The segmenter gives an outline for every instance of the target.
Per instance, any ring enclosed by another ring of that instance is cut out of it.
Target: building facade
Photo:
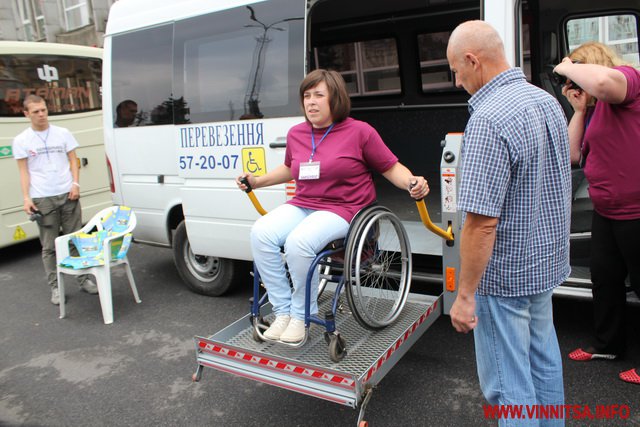
[[[116,0],[2,0],[0,4],[0,40],[36,41],[73,44],[102,47],[105,28],[109,9]]]

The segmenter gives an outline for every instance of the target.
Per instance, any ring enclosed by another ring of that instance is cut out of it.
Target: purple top
[[[627,80],[627,94],[622,104],[611,104],[601,101],[597,101],[592,118],[588,123],[583,140],[582,156],[585,161],[584,172],[589,184],[589,194],[597,213],[605,217],[618,220],[640,219],[640,72],[629,66],[620,66],[615,68],[624,74]]]
[[[292,175],[296,181],[296,196],[287,202],[295,206],[317,210],[323,210],[335,213],[349,222],[360,209],[376,201],[376,196],[371,170],[383,173],[390,169],[398,160],[385,144],[375,129],[365,122],[348,118],[334,126],[321,143],[320,141],[328,129],[314,129],[316,150],[312,160],[320,163],[320,179],[299,180],[300,163],[308,163],[312,149],[311,135],[312,127],[307,121],[291,128],[287,137],[287,145],[284,164],[291,169]]]

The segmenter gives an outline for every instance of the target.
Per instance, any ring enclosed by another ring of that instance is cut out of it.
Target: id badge
[[[310,162],[306,163],[300,163],[300,167],[298,180],[304,180],[319,179],[320,175],[320,162]]]

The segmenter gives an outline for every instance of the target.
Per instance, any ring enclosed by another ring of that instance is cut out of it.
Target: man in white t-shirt
[[[44,99],[35,95],[28,95],[23,102],[25,116],[30,119],[32,125],[13,139],[13,153],[18,163],[21,185],[24,201],[23,210],[37,221],[42,247],[42,256],[45,270],[51,290],[51,303],[59,305],[59,295],[56,270],[55,240],[61,233],[66,234],[79,230],[82,226],[81,209],[79,201],[79,173],[78,162],[75,150],[78,144],[74,137],[67,129],[50,125],[48,119],[48,110]],[[80,276],[81,289],[90,294],[98,294],[97,286],[86,276]]]

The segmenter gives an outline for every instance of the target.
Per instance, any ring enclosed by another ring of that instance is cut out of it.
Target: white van
[[[375,0],[276,0],[248,2],[244,0],[119,0],[111,9],[106,32],[104,72],[104,115],[105,145],[113,179],[114,201],[134,207],[137,217],[136,241],[172,247],[177,268],[190,289],[209,295],[221,295],[235,283],[241,260],[250,260],[249,229],[258,216],[244,193],[238,190],[233,179],[243,172],[265,173],[283,162],[288,128],[302,121],[297,89],[306,72],[319,67],[337,70],[345,77],[352,99],[352,116],[371,123],[402,162],[415,172],[430,179],[432,218],[439,220],[439,186],[440,142],[448,132],[463,131],[468,117],[466,91],[456,88],[446,60],[446,45],[451,31],[461,22],[471,19],[486,19],[501,33],[511,64],[522,67],[530,80],[559,97],[560,89],[551,82],[551,70],[571,48],[589,39],[599,39],[621,51],[628,60],[637,64],[640,0],[610,0],[605,3],[594,0],[405,0],[401,1]],[[412,200],[381,180],[378,187],[379,202],[395,210],[409,230],[414,256],[414,278],[439,270],[440,249],[420,248],[425,235]],[[282,203],[294,191],[291,184],[257,190],[257,195],[267,211]],[[135,101],[137,116],[128,128],[115,126],[117,107],[124,101]],[[574,233],[589,233],[589,202],[574,213]],[[577,246],[573,253],[574,262],[584,262],[586,252]],[[589,280],[575,280],[580,290]]]

